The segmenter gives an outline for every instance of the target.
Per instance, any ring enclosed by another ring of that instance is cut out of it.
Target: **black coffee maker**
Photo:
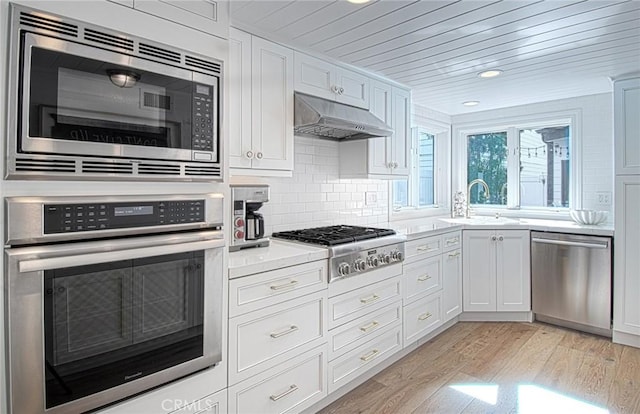
[[[270,190],[268,185],[264,184],[240,185],[231,185],[232,221],[232,235],[229,250],[234,251],[249,247],[261,247],[269,245],[269,239],[265,237],[265,223],[263,215],[257,211],[262,207],[264,203],[269,201]]]

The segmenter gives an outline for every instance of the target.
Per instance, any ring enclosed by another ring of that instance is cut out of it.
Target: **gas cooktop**
[[[363,273],[402,262],[404,258],[404,246],[405,236],[396,234],[395,230],[366,227],[343,225],[338,225],[272,233],[272,237],[295,242],[314,244],[326,247],[329,251],[329,282]]]
[[[327,246],[332,246],[372,239],[388,236],[396,234],[394,230],[355,226],[341,225],[320,227],[298,230],[288,231],[273,233],[273,237]]]

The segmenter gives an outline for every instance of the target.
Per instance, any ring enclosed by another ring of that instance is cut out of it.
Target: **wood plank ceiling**
[[[375,0],[362,4],[353,4],[344,0],[231,0],[231,25],[265,37],[323,55],[388,77],[412,88],[414,102],[450,115],[611,91],[610,79],[640,71],[640,1],[596,0],[553,0],[549,1],[515,0],[498,1],[480,0],[444,1]],[[476,76],[480,71],[497,68],[504,71],[502,76],[485,80]],[[480,101],[479,105],[472,107],[463,106],[462,101]]]

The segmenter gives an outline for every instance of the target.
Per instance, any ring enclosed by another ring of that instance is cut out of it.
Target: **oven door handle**
[[[221,237],[220,232],[212,232],[209,236],[217,238],[202,240],[203,235],[193,236],[193,240],[188,240],[178,243],[153,244],[159,236],[142,238],[134,243],[127,243],[122,249],[106,251],[85,251],[81,254],[67,254],[54,257],[19,261],[18,268],[20,273],[41,271],[61,268],[87,265],[147,257],[158,256],[191,251],[221,248],[225,247],[225,241]],[[164,236],[165,240],[172,236]]]

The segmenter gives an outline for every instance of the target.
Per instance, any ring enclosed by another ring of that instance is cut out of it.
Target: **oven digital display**
[[[153,215],[153,206],[128,206],[126,207],[114,207],[114,216],[117,217],[128,216]]]
[[[210,88],[207,86],[197,84],[196,87],[196,93],[199,94],[209,96],[210,94]]]

